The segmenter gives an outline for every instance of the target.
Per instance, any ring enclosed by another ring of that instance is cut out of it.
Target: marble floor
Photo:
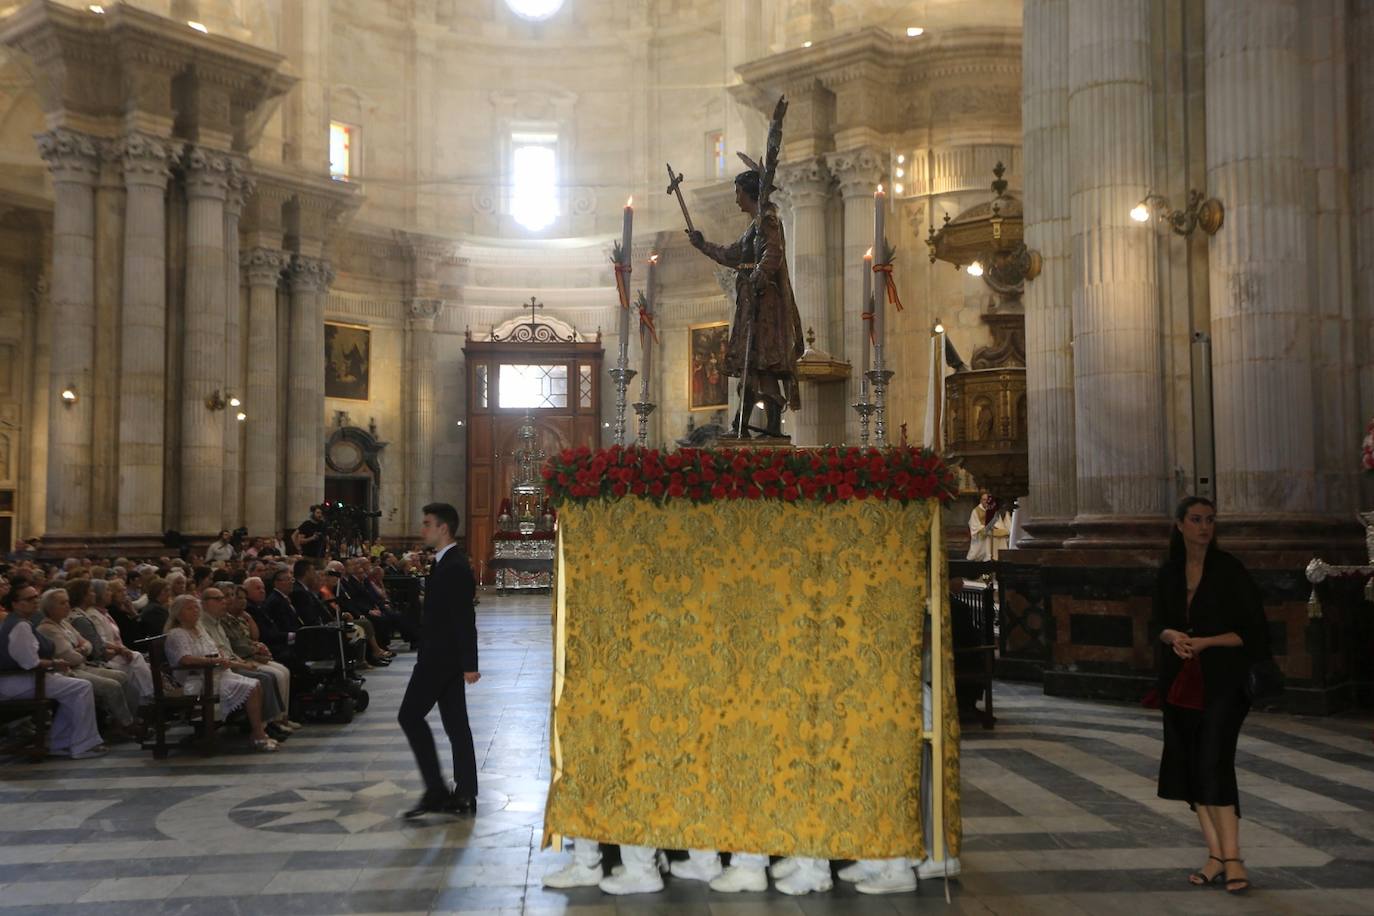
[[[1157,714],[1134,707],[1045,698],[1032,686],[999,684],[997,730],[971,729],[964,744],[965,851],[962,876],[945,889],[941,881],[923,882],[917,894],[868,899],[839,883],[831,893],[793,899],[777,893],[718,895],[697,884],[673,881],[661,895],[610,899],[594,888],[568,892],[544,891],[539,879],[568,855],[538,850],[548,776],[547,723],[550,659],[546,597],[486,596],[479,608],[484,679],[468,694],[482,777],[477,818],[410,823],[396,817],[420,791],[412,757],[393,719],[414,657],[407,655],[369,678],[373,706],[348,726],[309,726],[275,754],[252,754],[238,738],[217,758],[182,755],[160,762],[128,745],[94,761],[4,762],[0,774],[0,914],[51,914],[460,912],[616,914],[620,913],[753,914],[1034,913],[1213,913],[1374,914],[1374,749],[1369,718],[1308,719],[1255,715],[1246,723],[1239,754],[1245,852],[1256,889],[1243,899],[1185,885],[1185,872],[1202,864],[1195,821],[1184,805],[1155,799],[1153,777],[1159,750]]]

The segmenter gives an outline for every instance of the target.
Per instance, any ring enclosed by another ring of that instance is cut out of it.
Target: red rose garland
[[[833,502],[852,499],[921,500],[934,497],[947,502],[956,494],[953,474],[935,453],[918,448],[861,449],[856,447],[799,450],[785,449],[682,449],[672,452],[620,446],[594,451],[581,445],[554,455],[541,470],[550,500],[558,504],[630,496],[656,500],[685,499],[699,503],[731,499]]]

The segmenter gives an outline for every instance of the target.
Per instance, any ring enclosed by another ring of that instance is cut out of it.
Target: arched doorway
[[[331,433],[326,445],[325,503],[354,507],[363,514],[358,519],[359,532],[363,539],[375,541],[378,537],[381,472],[381,453],[387,444],[378,440],[371,432],[353,426],[340,426]]]
[[[585,340],[574,328],[551,317],[513,319],[479,337],[469,331],[464,349],[467,375],[467,545],[481,581],[489,584],[492,578],[487,566],[492,556],[492,540],[502,499],[509,494],[515,471],[514,456],[519,429],[527,415],[533,418],[540,447],[549,454],[576,445],[596,446],[600,442],[601,416],[600,408],[603,352],[598,334],[596,340]]]

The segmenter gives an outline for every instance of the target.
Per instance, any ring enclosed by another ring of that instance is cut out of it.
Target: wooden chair
[[[152,677],[154,694],[147,706],[151,719],[151,742],[145,741],[141,747],[153,750],[154,759],[167,758],[169,747],[166,741],[166,733],[169,725],[177,721],[185,721],[197,731],[191,740],[205,757],[212,755],[219,748],[215,707],[219,699],[214,687],[215,667],[173,666],[168,663],[165,652],[166,634],[140,640],[135,644],[148,652]],[[181,670],[198,672],[204,680],[203,687],[199,694],[185,694],[169,691],[167,687],[172,673]]]
[[[993,682],[995,665],[996,643],[994,627],[997,613],[994,588],[991,584],[979,586],[967,586],[955,596],[960,601],[951,606],[952,615],[971,613],[971,620],[953,620],[956,692],[960,684],[976,685],[979,697],[983,699],[983,709],[979,716],[984,729],[993,729],[996,721],[993,709]]]
[[[0,700],[0,724],[28,719],[34,728],[32,734],[0,744],[0,748],[7,752],[20,754],[35,762],[43,760],[48,753],[48,734],[57,702],[46,697],[46,670],[37,668],[33,670],[34,688],[32,697]]]

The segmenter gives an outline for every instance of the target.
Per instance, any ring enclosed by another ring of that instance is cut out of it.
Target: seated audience
[[[100,756],[108,751],[98,731],[93,686],[83,679],[64,676],[68,666],[62,659],[42,657],[45,639],[34,630],[32,622],[38,608],[39,591],[33,585],[25,583],[16,588],[10,598],[10,612],[0,624],[0,699],[30,698],[34,696],[35,681],[32,672],[36,669],[48,671],[44,676],[44,695],[58,704],[49,735],[49,754],[80,759]]]
[[[201,627],[215,644],[220,657],[230,659],[230,671],[258,681],[262,691],[262,716],[266,723],[267,734],[275,740],[284,740],[300,725],[290,721],[287,712],[290,700],[290,673],[284,666],[273,662],[260,663],[248,656],[240,656],[235,652],[222,624],[228,613],[228,600],[222,588],[217,585],[206,589],[202,596]]]
[[[138,687],[138,705],[145,703],[153,696],[152,671],[143,655],[125,646],[119,626],[107,611],[114,582],[93,579],[84,602],[73,601],[73,612],[70,620],[79,633],[94,645],[97,658],[103,657],[106,667],[127,673]],[[69,598],[73,592],[69,587]]]
[[[227,563],[233,559],[235,554],[234,548],[231,542],[231,532],[226,529],[220,531],[217,539],[206,548],[204,559],[205,564],[212,567],[218,564]]]
[[[108,726],[109,736],[114,739],[130,739],[142,736],[143,731],[134,718],[138,700],[137,686],[127,674],[99,666],[92,661],[93,645],[81,635],[68,620],[72,610],[66,589],[54,588],[42,594],[39,607],[43,619],[35,631],[52,642],[54,658],[66,662],[70,667],[70,675],[89,682],[94,690],[97,708],[103,711],[113,724]]]
[[[139,638],[147,638],[159,635],[165,630],[168,613],[166,605],[171,599],[171,586],[168,579],[154,578],[145,586],[146,603],[139,615]]]
[[[250,725],[253,748],[269,753],[277,749],[277,742],[267,733],[263,715],[263,690],[259,682],[230,670],[233,663],[229,658],[220,656],[214,642],[199,625],[201,614],[201,600],[193,595],[182,595],[173,600],[169,613],[165,654],[183,691],[188,694],[197,694],[204,690],[206,674],[189,669],[220,669],[214,680],[214,688],[219,697],[219,713],[226,715],[242,707],[246,712]]]

